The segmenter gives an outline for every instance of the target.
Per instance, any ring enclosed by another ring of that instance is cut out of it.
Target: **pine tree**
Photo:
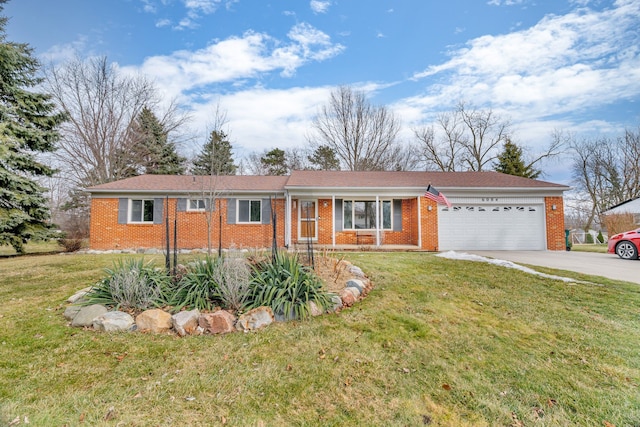
[[[235,175],[237,168],[233,161],[232,148],[231,143],[228,141],[227,136],[223,131],[212,131],[208,142],[204,145],[202,150],[193,162],[192,173],[195,175]]]
[[[527,165],[524,161],[522,155],[522,149],[508,139],[507,140],[504,145],[503,152],[498,155],[498,163],[494,165],[494,170],[503,173],[528,178],[535,179],[539,177],[541,173],[541,171],[534,169],[531,164]]]
[[[290,169],[287,166],[286,154],[285,151],[277,148],[276,148],[266,153],[261,157],[260,161],[262,165],[267,171],[267,175],[286,175]]]
[[[184,164],[186,160],[177,153],[175,144],[168,141],[168,135],[163,125],[149,108],[144,107],[136,119],[133,135],[136,140],[131,153],[123,155],[129,158],[130,168],[126,168],[132,176],[140,173],[151,174],[160,174],[179,175],[184,174],[185,170]]]
[[[32,49],[26,44],[20,44],[6,41],[5,29],[7,18],[0,15],[0,245],[12,245],[19,254],[24,252],[23,244],[31,239],[51,237],[51,233],[49,224],[50,214],[44,194],[45,189],[36,182],[37,177],[51,176],[54,170],[37,160],[37,154],[53,152],[59,136],[57,128],[65,119],[65,115],[55,112],[56,108],[49,95],[29,90],[43,81],[35,75],[40,65],[32,55]],[[0,0],[0,13],[2,11],[5,0]]]
[[[315,166],[319,170],[340,170],[340,163],[338,159],[334,150],[330,147],[326,145],[322,145],[314,150],[312,154],[308,156],[309,162]]]

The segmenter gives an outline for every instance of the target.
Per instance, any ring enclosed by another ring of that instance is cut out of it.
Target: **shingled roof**
[[[240,176],[198,176],[176,175],[142,175],[87,188],[90,193],[117,192],[156,192],[179,193],[217,190],[215,191],[258,192],[283,192],[288,176],[254,176],[250,175]]]
[[[414,187],[425,188],[430,184],[438,188],[523,188],[538,189],[549,188],[557,190],[570,188],[567,186],[494,172],[425,172],[409,171],[405,172],[357,171],[293,171],[286,184],[286,188],[409,188]]]
[[[423,172],[411,171],[407,172],[377,171],[294,171],[288,176],[257,176],[253,175],[233,176],[217,176],[143,175],[86,188],[92,193],[143,192],[174,193],[189,193],[212,190],[230,192],[283,192],[287,189],[322,189],[341,188],[345,189],[402,188],[425,188],[430,184],[440,189],[491,188],[514,189],[546,189],[558,191],[569,190],[567,186],[538,180],[534,180],[495,172]]]

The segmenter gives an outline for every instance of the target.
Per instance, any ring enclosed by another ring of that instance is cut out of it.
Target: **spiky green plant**
[[[125,260],[121,259],[114,263],[113,268],[105,268],[106,276],[95,284],[90,290],[81,304],[101,304],[119,309],[138,309],[142,310],[165,305],[171,282],[170,278],[163,269],[157,268],[152,261],[147,263],[142,258],[138,259],[129,258]]]
[[[309,268],[303,265],[299,260],[297,255],[280,252],[274,257],[260,262],[253,267],[253,275],[250,287],[250,298],[249,309],[261,306],[269,306],[277,314],[287,319],[304,319],[310,316],[309,302],[313,301],[322,311],[329,307],[331,300],[331,294],[324,291],[321,279]]]
[[[195,261],[187,265],[187,271],[178,283],[169,301],[169,305],[176,311],[186,308],[204,310],[211,310],[217,305],[221,305],[220,287],[216,280],[218,273],[224,262],[223,258],[213,257],[208,256],[204,259]]]

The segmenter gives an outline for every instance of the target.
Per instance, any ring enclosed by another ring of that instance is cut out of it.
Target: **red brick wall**
[[[547,232],[547,250],[565,250],[565,233],[563,201],[563,197],[545,197],[545,204],[546,224]],[[556,210],[552,209],[555,204]]]
[[[422,248],[420,249],[431,251],[438,251],[438,211],[437,204],[432,200],[428,199],[425,197],[421,197],[420,201],[421,209],[421,213],[420,217],[422,230]],[[430,206],[432,210],[428,210]]]
[[[98,250],[148,248],[163,248],[167,245],[165,241],[166,227],[164,220],[161,224],[118,224],[118,198],[113,198],[92,198],[90,233],[90,248]],[[251,248],[272,247],[273,224],[227,224],[227,199],[216,200],[216,206],[210,226],[212,248],[217,248],[220,237],[220,225],[219,212],[222,212],[222,247]],[[207,248],[207,221],[205,212],[185,211],[187,212],[177,212],[178,248],[183,249]],[[274,203],[277,219],[277,243],[280,247],[284,246],[284,199],[276,199]],[[170,199],[168,203],[171,241],[173,247],[173,232],[176,215],[176,199]]]

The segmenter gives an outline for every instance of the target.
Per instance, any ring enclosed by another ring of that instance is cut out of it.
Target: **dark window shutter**
[[[400,199],[394,199],[393,202],[393,231],[402,231],[402,200]]]
[[[118,224],[126,224],[128,221],[128,207],[129,203],[127,198],[119,198],[118,207]]]
[[[236,199],[234,198],[230,198],[228,199],[227,200],[227,224],[235,224],[236,222]]]
[[[187,210],[187,199],[185,198],[178,198],[177,201],[177,209],[179,212],[183,212]]]
[[[343,229],[343,203],[342,199],[336,199],[335,202],[335,217],[336,223],[335,225],[336,231],[342,231]]]
[[[263,224],[270,224],[271,222],[271,200],[269,199],[262,199],[261,204],[261,210],[262,208],[261,217],[262,215],[261,222]]]
[[[164,199],[162,198],[153,198],[154,202],[153,223],[156,224],[161,224],[163,221],[163,205]]]

